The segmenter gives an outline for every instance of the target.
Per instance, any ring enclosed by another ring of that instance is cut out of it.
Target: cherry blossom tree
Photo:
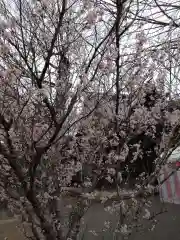
[[[165,54],[159,50],[159,54],[156,60],[151,45],[151,51],[145,53],[144,46],[150,44],[142,25],[137,18],[141,13],[138,2],[126,0],[108,1],[92,1],[44,0],[38,1],[22,0],[4,1],[0,1],[0,79],[1,83],[0,106],[0,146],[1,162],[0,175],[1,201],[7,201],[8,207],[13,213],[21,216],[31,229],[34,239],[77,239],[80,229],[81,220],[95,198],[94,189],[99,178],[105,176],[110,183],[114,178],[117,188],[117,194],[120,204],[117,208],[126,212],[120,211],[121,221],[117,226],[121,233],[125,234],[129,232],[129,227],[122,220],[127,214],[126,207],[121,194],[121,183],[123,179],[121,171],[129,155],[130,149],[129,143],[132,137],[143,134],[150,137],[155,143],[155,166],[149,175],[145,175],[140,185],[135,186],[135,193],[127,196],[132,202],[134,214],[137,215],[142,202],[138,206],[136,197],[142,196],[143,201],[147,195],[151,193],[150,185],[159,172],[160,167],[165,163],[171,151],[178,146],[179,136],[176,131],[178,127],[179,111],[173,113],[175,117],[171,122],[167,109],[168,103],[165,95],[167,72],[163,73],[160,63],[164,64],[165,57],[171,53],[167,47]],[[67,188],[71,183],[73,176],[78,172],[83,170],[87,163],[93,165],[93,177],[87,177],[83,183],[85,194],[78,190],[72,191]],[[60,202],[62,197],[65,193],[64,188],[78,197],[77,203],[69,217],[68,226],[64,226],[63,210]],[[142,145],[137,140],[131,163],[139,159],[144,162]],[[132,49],[124,44],[138,24],[140,30],[132,40],[134,45],[131,54],[127,53]],[[149,93],[151,98],[147,103],[154,102],[151,106],[145,105],[146,98]],[[158,137],[157,124],[162,124],[162,128]],[[150,95],[153,90],[157,90],[158,96]],[[150,218],[148,210],[145,218]],[[106,202],[106,196],[101,201]]]

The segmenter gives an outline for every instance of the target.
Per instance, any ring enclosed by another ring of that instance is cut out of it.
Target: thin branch
[[[42,86],[42,82],[44,79],[47,69],[48,69],[51,57],[52,57],[54,46],[61,28],[63,22],[63,18],[65,14],[66,10],[66,0],[63,0],[62,5],[62,9],[59,15],[59,18],[57,26],[55,30],[55,32],[52,40],[51,43],[50,49],[48,51],[47,57],[43,68],[42,73],[37,83],[39,88],[43,87]]]

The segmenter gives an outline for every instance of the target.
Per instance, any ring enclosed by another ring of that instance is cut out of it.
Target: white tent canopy
[[[175,162],[180,161],[180,147],[177,147],[172,153],[168,159],[167,163],[168,161],[168,163],[171,162]]]

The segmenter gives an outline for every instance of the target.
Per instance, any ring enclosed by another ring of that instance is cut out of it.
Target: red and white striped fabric
[[[162,202],[166,202],[171,203],[180,204],[180,170],[178,170],[165,181],[159,188],[160,198]],[[159,183],[163,181],[164,179],[168,177],[168,176],[173,170],[174,169],[167,167],[169,166],[164,166],[162,170],[161,171],[159,178]]]

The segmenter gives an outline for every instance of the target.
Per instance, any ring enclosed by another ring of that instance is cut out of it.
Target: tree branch
[[[63,0],[62,3],[62,9],[59,15],[59,18],[57,26],[55,30],[55,32],[52,40],[51,43],[50,49],[48,51],[47,57],[45,61],[44,67],[43,68],[42,73],[37,83],[39,88],[42,88],[42,81],[43,81],[47,70],[49,66],[50,60],[53,54],[53,52],[54,46],[56,41],[61,27],[63,22],[63,18],[65,14],[66,10],[66,0]]]

